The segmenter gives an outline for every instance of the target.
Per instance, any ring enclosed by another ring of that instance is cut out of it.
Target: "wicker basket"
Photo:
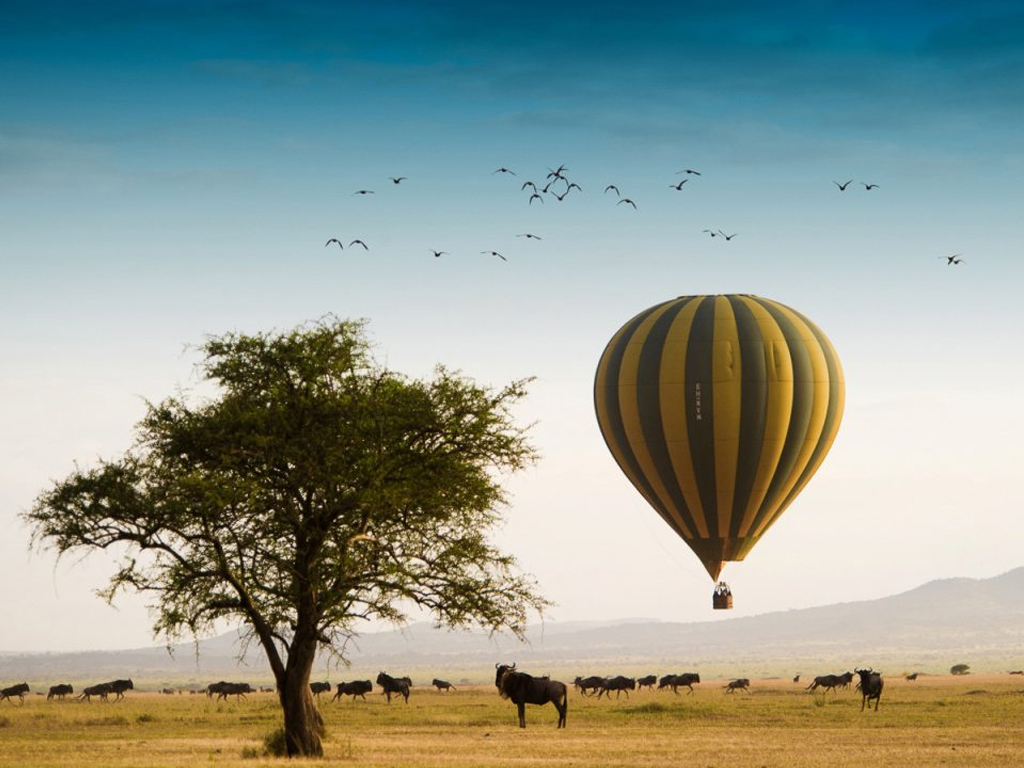
[[[727,610],[733,608],[733,597],[731,593],[725,593],[715,592],[713,595],[713,608],[716,610]]]

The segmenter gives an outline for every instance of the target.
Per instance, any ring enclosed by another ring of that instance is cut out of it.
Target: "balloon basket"
[[[716,610],[728,610],[733,608],[733,597],[730,588],[724,582],[720,582],[713,593],[713,608]]]

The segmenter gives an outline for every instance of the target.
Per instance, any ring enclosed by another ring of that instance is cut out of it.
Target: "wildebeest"
[[[641,689],[645,687],[651,690],[658,680],[656,675],[648,675],[637,679],[637,688]]]
[[[405,703],[408,704],[409,690],[411,683],[408,677],[400,678],[396,678],[389,675],[382,671],[378,675],[376,679],[377,684],[382,687],[382,694],[386,696],[388,704],[390,703],[392,694],[401,695],[404,699]]]
[[[1024,670],[1016,670],[1008,672],[1011,675],[1024,675]]]
[[[63,700],[67,694],[73,694],[74,690],[71,684],[59,684],[50,687],[47,696],[47,701],[56,698]]]
[[[115,701],[123,699],[125,691],[134,689],[133,681],[130,679],[111,680],[108,684],[110,687],[110,692],[115,693]]]
[[[215,693],[217,696],[216,701],[225,700],[231,695],[235,695],[238,702],[245,697],[245,694],[255,692],[248,683],[241,683],[222,681],[217,682],[209,684],[206,691],[208,697],[212,697]]]
[[[323,692],[330,692],[332,687],[329,682],[323,681],[325,682],[311,682],[310,687],[312,694],[318,698]]]
[[[692,673],[672,674],[666,675],[661,678],[658,686],[659,690],[668,687],[678,695],[678,687],[687,687],[691,695],[693,692],[692,684],[701,682],[699,673]]]
[[[726,693],[731,694],[738,690],[742,690],[745,692],[749,693],[750,680],[746,678],[740,678],[730,681],[725,687]]]
[[[91,702],[91,696],[99,696],[104,701],[108,701],[108,695],[113,692],[110,683],[99,683],[85,688],[77,699]]]
[[[29,692],[30,688],[26,681],[6,688],[0,689],[0,700],[8,700],[16,696],[18,697],[20,702],[24,703],[24,695]]]
[[[559,716],[557,728],[566,728],[566,720],[568,700],[567,687],[564,683],[545,678],[536,678],[528,674],[516,670],[516,665],[496,664],[495,684],[501,696],[508,699],[517,705],[520,728],[525,728],[525,707],[526,703],[541,705],[552,703],[558,711]]]
[[[445,690],[446,692],[456,690],[455,686],[448,681],[442,680],[436,678],[432,680],[432,685],[436,687],[438,691]]]
[[[161,694],[170,695],[174,695],[176,692],[176,690],[172,688],[162,688],[160,692]]]
[[[792,682],[795,683],[799,683],[800,681],[800,675],[798,674],[793,677]]]
[[[905,679],[906,681],[910,681],[912,682],[917,680],[919,673],[915,672],[910,674],[905,675]]]
[[[370,680],[357,680],[354,681],[338,683],[336,687],[336,692],[332,700],[336,700],[343,695],[351,695],[353,699],[358,695],[365,701],[365,694],[371,692],[373,687]]]
[[[589,676],[581,679],[579,677],[576,684],[579,690],[582,695],[591,695],[595,692],[600,693],[606,685],[607,679],[599,676]]]
[[[598,694],[599,699],[606,693],[608,693],[614,690],[617,698],[621,692],[625,692],[628,700],[629,695],[627,691],[636,689],[636,680],[633,678],[628,678],[620,675],[613,677],[607,679],[604,685]]]
[[[837,687],[848,687],[853,678],[853,673],[848,671],[840,675],[831,675],[816,676],[806,690],[813,692],[820,687],[827,691],[832,690],[834,694]]]
[[[870,701],[875,699],[875,711],[877,711],[884,686],[884,682],[880,672],[875,672],[870,668],[865,670],[859,669],[855,670],[856,674],[860,676],[859,686],[862,694],[862,712],[866,703],[870,709]]]

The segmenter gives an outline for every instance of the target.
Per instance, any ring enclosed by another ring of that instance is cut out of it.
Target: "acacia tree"
[[[372,358],[363,323],[331,318],[278,335],[228,334],[206,340],[200,372],[217,386],[217,395],[192,403],[184,394],[148,406],[132,445],[121,458],[78,470],[40,495],[26,517],[37,545],[63,553],[114,548],[121,559],[102,595],[111,601],[123,588],[153,594],[154,633],[170,639],[207,634],[216,620],[239,620],[264,651],[276,680],[289,756],[322,756],[323,721],[308,686],[316,652],[326,646],[343,655],[360,619],[405,620],[408,605],[429,610],[440,625],[510,630],[521,638],[529,611],[546,607],[532,579],[519,573],[513,558],[498,551],[486,538],[506,499],[497,474],[522,469],[537,457],[509,410],[525,393],[526,379],[492,391],[440,366],[429,380],[413,380],[386,369]]]

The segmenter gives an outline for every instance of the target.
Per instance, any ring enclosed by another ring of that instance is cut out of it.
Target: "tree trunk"
[[[317,707],[309,686],[311,672],[315,656],[316,641],[298,646],[294,643],[289,654],[283,680],[279,682],[279,695],[283,710],[285,738],[288,757],[323,757],[323,751],[321,739],[325,731],[323,718]]]

